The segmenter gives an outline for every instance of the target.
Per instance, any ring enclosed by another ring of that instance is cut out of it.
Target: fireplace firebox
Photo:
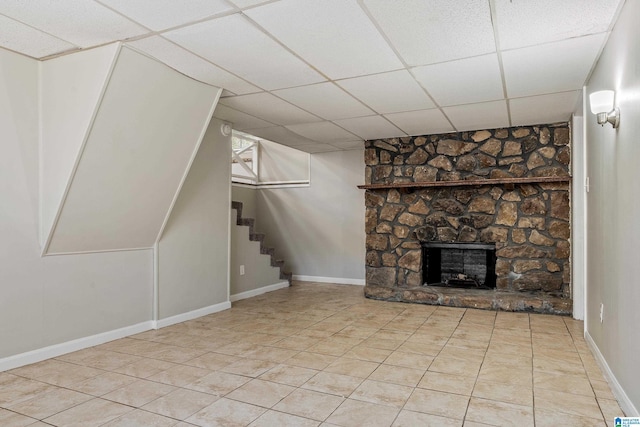
[[[496,275],[495,271],[496,259],[496,251],[495,244],[468,243],[423,242],[423,284],[427,286],[439,286],[484,289],[496,289]]]

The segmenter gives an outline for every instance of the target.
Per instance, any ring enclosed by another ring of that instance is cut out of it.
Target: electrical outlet
[[[601,302],[600,313],[600,322],[603,323],[604,304],[602,303]]]
[[[245,267],[244,265],[240,265],[240,275],[245,275]]]

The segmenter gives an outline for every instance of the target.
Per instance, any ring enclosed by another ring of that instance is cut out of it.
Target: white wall
[[[67,341],[137,324],[151,319],[153,255],[150,250],[40,258],[39,210],[38,83],[38,62],[0,49],[0,189],[0,306],[0,358],[6,357]]]
[[[364,284],[365,237],[364,226],[364,190],[359,190],[356,186],[364,183],[364,163],[362,150],[311,154],[311,183],[309,187],[272,189],[261,189],[257,196],[257,230],[266,233],[268,246],[276,247],[278,257],[286,260],[286,269],[293,272],[294,276],[325,278]]]
[[[600,59],[587,85],[587,93],[605,89],[616,90],[616,104],[621,109],[621,123],[617,131],[608,124],[601,128],[592,114],[586,113],[587,173],[590,179],[590,191],[587,195],[587,288],[586,327],[587,339],[593,341],[617,382],[614,386],[623,409],[631,416],[637,416],[640,405],[640,371],[638,367],[640,311],[638,307],[640,300],[640,198],[638,194],[640,147],[639,139],[640,131],[640,39],[640,1],[627,1]],[[599,318],[600,304],[604,304],[603,323]]]
[[[80,153],[83,143],[88,132],[112,67],[119,51],[119,44],[112,44],[52,59],[41,63],[40,84],[41,105],[42,177],[42,201],[41,205],[42,217],[42,243],[48,237],[56,217]]]
[[[126,249],[150,248],[155,244],[185,175],[194,156],[216,104],[220,89],[193,80],[160,63],[124,46],[119,53],[86,138],[70,183],[48,242],[47,253],[93,252]],[[49,107],[64,108],[64,104],[60,105],[50,102]]]
[[[230,273],[231,279],[230,294],[232,299],[240,294],[249,295],[254,291],[279,284],[285,282],[287,287],[288,285],[285,280],[280,280],[280,269],[276,267],[271,267],[271,256],[260,253],[260,242],[249,240],[249,226],[237,226],[234,221],[231,227],[231,264]],[[232,210],[232,220],[235,220],[237,210]],[[244,266],[244,274],[240,275],[240,265]]]
[[[571,276],[573,307],[573,317],[584,321],[585,279],[585,248],[584,244],[585,236],[585,189],[584,184],[585,180],[584,161],[585,157],[584,140],[584,118],[582,114],[582,103],[579,113],[572,118],[572,140],[571,144],[572,153],[571,172],[573,177],[571,199]]]
[[[269,141],[260,141],[259,158],[258,164],[260,181],[263,183],[273,183],[293,181],[295,182],[308,181],[310,172],[309,169],[309,154],[284,145]]]
[[[242,216],[246,218],[252,218],[256,219],[257,213],[257,194],[260,190],[254,188],[246,187],[238,185],[232,185],[232,200],[243,203]],[[232,222],[236,221],[235,215],[232,219]]]
[[[213,119],[210,124],[172,212],[158,247],[159,318],[162,319],[211,306],[228,301],[229,225],[231,212],[230,201],[230,163],[231,141],[229,136],[223,136],[220,131],[221,121]]]
[[[288,281],[280,279],[280,268],[271,266],[271,256],[260,253],[260,241],[249,241],[249,226],[237,226],[237,210],[232,210],[231,227],[231,261],[230,274],[231,280],[230,293],[232,301],[256,295],[266,291],[288,286]],[[257,194],[263,190],[242,186],[232,185],[232,200],[243,203],[242,217],[257,220]],[[240,265],[244,266],[245,275],[240,275]],[[254,231],[258,231],[257,226]]]

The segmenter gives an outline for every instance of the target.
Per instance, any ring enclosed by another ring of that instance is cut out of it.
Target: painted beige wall
[[[587,241],[586,332],[593,340],[627,397],[620,402],[628,415],[638,416],[640,405],[640,373],[637,357],[640,352],[638,328],[640,324],[640,259],[640,198],[638,194],[640,147],[640,67],[640,27],[637,22],[640,15],[640,1],[627,1],[587,86],[586,94],[609,88],[616,91],[616,105],[621,109],[621,125],[616,131],[608,124],[603,127],[597,125],[595,116],[589,112],[585,113],[587,174],[590,179],[590,190],[586,197],[587,209]],[[600,323],[600,304],[604,304],[604,322]]]
[[[9,356],[72,340],[137,324],[151,319],[153,276],[152,250],[46,257],[40,258],[39,225],[38,67],[38,63],[31,59],[0,49],[0,185],[0,296],[0,358]]]
[[[264,255],[260,253],[260,242],[249,240],[249,226],[239,226],[234,223],[231,227],[231,267],[230,272],[231,280],[230,295],[233,296],[283,282],[285,281],[279,279],[280,270],[271,266],[271,260],[269,255]],[[243,265],[245,274],[241,276],[240,271],[240,265]],[[236,213],[235,208],[232,212],[234,220]]]
[[[256,219],[257,209],[256,211],[257,199],[257,194],[260,190],[253,188],[243,187],[235,185],[232,185],[232,200],[237,201],[243,203],[242,216],[246,218],[252,218]],[[232,219],[232,222],[236,220],[235,215]]]
[[[279,258],[285,259],[287,270],[298,276],[310,276],[341,279],[364,280],[365,239],[364,226],[364,191],[355,187],[364,183],[364,169],[363,150],[311,154],[311,182],[309,187],[272,189],[261,189],[257,195],[258,230],[267,234],[267,246],[275,247]]]
[[[162,319],[228,301],[229,225],[231,212],[230,201],[230,164],[231,146],[230,137],[223,136],[220,131],[221,121],[213,119],[210,124],[175,205],[158,246],[159,318]]]

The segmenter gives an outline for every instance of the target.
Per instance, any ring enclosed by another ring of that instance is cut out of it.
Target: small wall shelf
[[[486,179],[463,180],[443,181],[419,182],[396,183],[390,184],[367,184],[358,186],[359,189],[374,190],[413,188],[447,187],[466,186],[476,186],[499,185],[511,186],[521,184],[557,183],[571,182],[571,176],[555,176],[553,177],[534,177],[512,178]]]

